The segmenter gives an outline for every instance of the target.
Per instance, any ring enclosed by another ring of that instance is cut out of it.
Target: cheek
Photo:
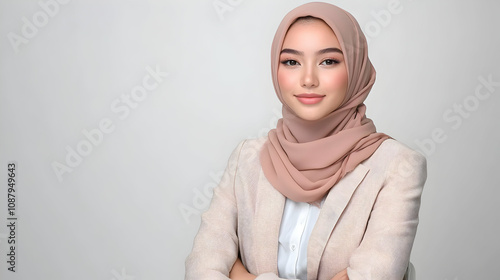
[[[326,87],[331,90],[343,95],[345,95],[347,88],[348,81],[347,72],[345,71],[337,71],[329,75],[328,79],[324,79]]]
[[[289,71],[278,69],[277,77],[279,86],[282,93],[283,94],[284,94],[289,91],[292,90],[294,83],[295,79],[293,74]]]

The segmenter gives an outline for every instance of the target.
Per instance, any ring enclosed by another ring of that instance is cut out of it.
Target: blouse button
[[[294,251],[295,251],[296,247],[296,245],[294,244],[292,245],[291,246],[291,250]]]

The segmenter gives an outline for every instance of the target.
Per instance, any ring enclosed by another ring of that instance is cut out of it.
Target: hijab
[[[375,81],[376,72],[369,59],[366,39],[354,17],[343,9],[327,3],[314,2],[299,6],[288,13],[279,25],[272,44],[271,55],[271,68],[273,84],[277,95],[282,104],[283,118],[278,121],[276,128],[269,131],[267,140],[260,151],[260,160],[264,174],[273,187],[286,197],[294,201],[314,203],[320,201],[336,183],[363,161],[370,157],[388,136],[382,133],[377,133],[374,123],[365,116],[366,108],[364,102]],[[348,75],[348,83],[346,95],[340,106],[323,118],[313,121],[302,119],[285,103],[281,94],[277,76],[280,54],[286,33],[298,17],[312,16],[323,20],[334,32],[341,46]]]

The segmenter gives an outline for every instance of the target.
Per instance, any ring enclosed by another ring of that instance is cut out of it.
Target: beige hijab
[[[278,121],[277,127],[269,132],[267,141],[260,152],[260,160],[265,175],[271,184],[286,197],[299,202],[316,202],[322,199],[335,184],[360,163],[371,156],[379,146],[389,136],[377,132],[372,120],[365,117],[366,108],[363,103],[374,83],[376,73],[368,57],[366,39],[357,22],[351,14],[331,4],[314,2],[297,7],[286,15],[279,26],[272,44],[271,56],[272,78],[277,95],[283,105],[283,118]],[[282,98],[277,78],[280,52],[287,30],[298,17],[311,16],[322,19],[335,33],[342,48],[348,73],[348,87],[346,96],[339,108],[318,121],[308,121],[300,118],[286,105]]]

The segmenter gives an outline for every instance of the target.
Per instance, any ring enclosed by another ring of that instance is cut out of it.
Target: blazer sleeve
[[[348,276],[350,280],[399,280],[403,279],[409,260],[416,232],[419,219],[418,215],[421,201],[421,196],[427,176],[426,160],[424,156],[404,146],[393,159],[386,171],[384,183],[380,190],[374,203],[363,239],[360,245],[354,252],[349,261]]]
[[[218,186],[214,188],[211,203],[207,211],[202,214],[200,228],[194,240],[193,247],[185,262],[185,280],[201,280],[205,279],[210,280],[227,279],[230,271],[238,255],[237,216],[237,210],[234,192],[234,178],[237,171],[239,155],[244,142],[243,140],[232,153],[229,159],[224,173]]]
[[[242,141],[232,153],[229,159],[224,173],[218,186],[214,188],[213,196],[208,210],[202,215],[200,228],[194,240],[193,248],[185,262],[185,280],[228,280],[229,273],[238,257],[239,251],[239,241],[237,233],[238,218],[237,205],[235,195],[235,179],[237,175],[240,155],[244,155],[244,151],[242,152],[245,141]],[[263,273],[256,278],[256,280],[282,280],[275,273]]]

